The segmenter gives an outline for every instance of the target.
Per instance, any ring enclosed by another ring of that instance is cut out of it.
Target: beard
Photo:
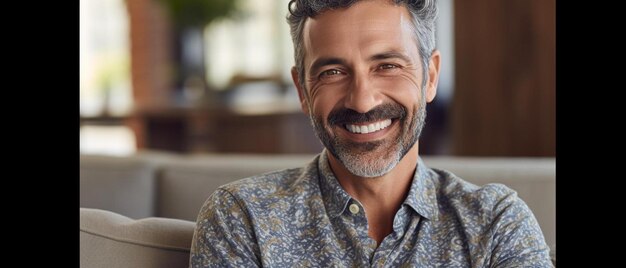
[[[421,98],[420,103],[414,106],[413,113],[409,115],[406,108],[396,103],[389,103],[380,105],[365,113],[359,113],[353,110],[344,108],[333,109],[328,116],[327,120],[323,120],[321,117],[311,114],[310,118],[317,137],[333,156],[340,161],[345,168],[354,175],[361,177],[379,177],[386,174],[395,167],[418,140],[426,118],[425,99]],[[333,129],[340,128],[345,128],[346,124],[353,124],[379,121],[392,118],[392,125],[397,121],[400,125],[400,130],[395,137],[390,137],[380,140],[368,142],[355,142],[343,139],[333,133]]]

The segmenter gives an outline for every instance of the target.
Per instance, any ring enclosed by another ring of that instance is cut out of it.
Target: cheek
[[[312,113],[319,117],[321,117],[325,120],[332,110],[339,107],[337,106],[341,105],[344,95],[342,91],[338,88],[324,88],[323,90],[319,90],[312,98]]]
[[[332,109],[332,105],[330,104],[330,100],[326,100],[319,98],[317,98],[313,100],[311,107],[311,114],[325,122],[328,116]]]
[[[378,88],[381,88],[383,93],[388,97],[394,101],[404,106],[410,110],[417,103],[419,103],[421,95],[421,92],[420,88],[415,80],[417,80],[407,77],[395,77],[390,79],[380,79],[377,84],[378,84]]]

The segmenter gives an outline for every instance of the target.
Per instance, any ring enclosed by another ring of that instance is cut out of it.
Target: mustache
[[[355,124],[375,121],[379,121],[385,119],[404,118],[408,113],[404,107],[398,104],[392,103],[386,103],[375,107],[366,113],[360,113],[348,108],[343,107],[332,110],[328,116],[327,121],[328,119],[329,124],[334,125]]]

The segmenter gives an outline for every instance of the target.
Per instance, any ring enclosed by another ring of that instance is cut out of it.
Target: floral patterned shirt
[[[368,223],[363,206],[341,187],[331,170],[325,150],[305,167],[279,171],[241,180],[222,186],[209,197],[200,211],[192,244],[190,260],[191,267],[552,267],[548,248],[536,219],[525,203],[509,188],[501,184],[489,184],[479,187],[463,180],[448,171],[427,168],[420,158],[407,197],[395,215],[392,233],[385,237],[380,246],[368,234]]]

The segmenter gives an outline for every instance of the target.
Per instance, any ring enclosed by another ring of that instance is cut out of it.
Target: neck
[[[405,199],[410,187],[416,167],[418,155],[418,143],[415,144],[392,170],[383,176],[372,178],[368,178],[357,176],[351,173],[331,154],[327,151],[330,166],[338,181],[345,191],[360,202],[364,207],[368,221],[369,235],[380,244],[385,237],[392,232],[393,220],[396,213]]]

